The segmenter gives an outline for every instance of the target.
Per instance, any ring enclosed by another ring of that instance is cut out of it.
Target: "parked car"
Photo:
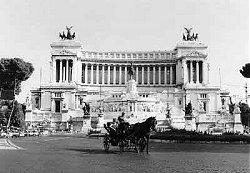
[[[28,135],[31,136],[39,136],[39,132],[34,130],[30,130],[29,132],[28,130]]]
[[[46,135],[45,136],[50,134],[49,130],[44,130],[42,133],[42,135]]]
[[[9,137],[20,137],[19,131],[9,131],[8,134]]]
[[[1,132],[0,133],[0,137],[6,137],[7,136],[7,132],[3,131]]]
[[[23,137],[28,136],[28,132],[26,131],[20,131],[20,137]]]

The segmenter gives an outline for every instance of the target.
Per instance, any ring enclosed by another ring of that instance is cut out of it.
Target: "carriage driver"
[[[118,118],[118,133],[120,136],[120,138],[123,138],[124,137],[125,123],[125,119],[124,121],[125,116],[125,112],[122,112],[122,116],[121,114]]]
[[[121,114],[118,118],[119,124],[124,123],[125,122],[124,117],[125,119],[125,112],[122,112],[122,116]]]

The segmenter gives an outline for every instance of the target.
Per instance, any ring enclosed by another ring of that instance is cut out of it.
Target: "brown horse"
[[[132,131],[130,137],[131,135],[134,139],[135,145],[135,149],[138,153],[139,151],[136,147],[141,143],[146,140],[146,151],[148,155],[148,146],[149,142],[150,132],[155,130],[156,123],[156,118],[154,117],[149,117],[147,120],[141,123],[138,123],[134,124],[131,131]],[[143,151],[144,149],[144,147],[139,150]]]

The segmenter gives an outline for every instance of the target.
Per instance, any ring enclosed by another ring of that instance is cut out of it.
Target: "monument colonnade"
[[[96,63],[86,62],[82,64],[81,68],[82,74],[81,83],[86,84],[93,84],[120,85],[124,85],[129,80],[128,69],[130,66],[130,64],[106,63]],[[167,64],[163,63],[155,64],[135,64],[133,65],[134,71],[133,79],[137,80],[138,85],[170,85],[176,83],[176,69],[175,64]]]
[[[206,74],[204,70],[205,70],[204,65],[206,64],[202,61],[204,60],[184,60],[183,66],[184,72],[184,80],[188,83],[204,83],[206,78]]]

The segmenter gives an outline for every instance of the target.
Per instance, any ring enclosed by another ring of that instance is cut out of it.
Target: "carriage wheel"
[[[109,150],[109,140],[108,136],[105,136],[104,139],[103,143],[104,147],[104,150],[107,151]]]
[[[142,152],[143,152],[145,148],[147,143],[145,139],[146,138],[140,138],[138,142],[139,151]]]
[[[118,143],[120,151],[121,152],[123,152],[124,151],[125,143],[123,140]]]

